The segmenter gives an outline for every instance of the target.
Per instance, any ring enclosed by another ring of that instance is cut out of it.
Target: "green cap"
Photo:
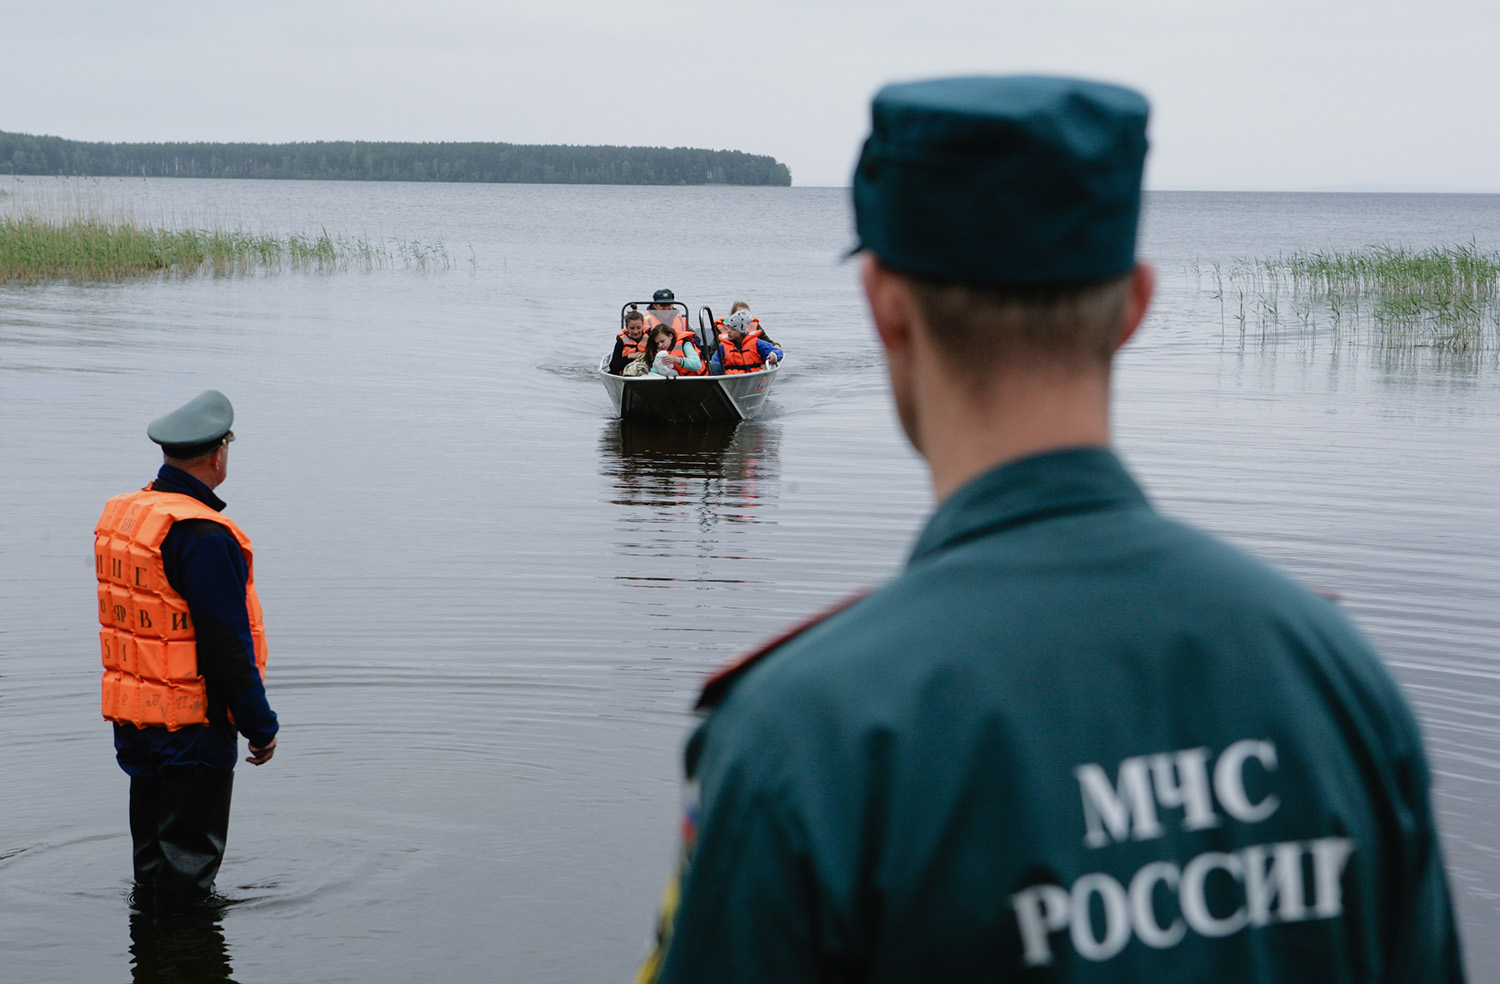
[[[672,290],[664,288],[656,291],[653,295],[653,302],[672,302],[676,299]]]
[[[227,397],[215,390],[207,390],[177,409],[151,422],[148,427],[148,438],[161,446],[168,456],[180,459],[188,459],[209,453],[232,438],[233,408]]]
[[[942,281],[991,286],[1085,283],[1124,274],[1134,266],[1149,104],[1139,92],[1119,86],[1059,77],[1015,76],[941,79],[886,86],[872,103],[872,132],[864,145],[852,182],[859,250],[868,248],[893,269]]]

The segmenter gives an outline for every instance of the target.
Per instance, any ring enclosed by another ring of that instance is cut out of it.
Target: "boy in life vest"
[[[776,365],[785,356],[781,348],[765,339],[748,310],[738,310],[725,319],[719,346],[709,362],[709,374],[716,375],[754,372]]]

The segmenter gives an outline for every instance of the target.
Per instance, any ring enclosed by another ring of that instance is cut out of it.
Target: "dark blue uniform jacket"
[[[236,726],[252,745],[263,746],[277,734],[278,724],[254,661],[254,651],[245,599],[248,571],[237,540],[224,526],[207,520],[188,520],[175,523],[161,546],[167,582],[187,601],[196,636],[198,668],[207,686],[209,724],[173,730],[114,724],[118,764],[131,776],[153,776],[166,767],[202,765],[226,771],[233,768],[238,758]],[[226,504],[201,481],[173,466],[163,465],[151,488],[155,491],[183,493],[221,512]],[[235,723],[230,723],[226,710],[233,713]]]

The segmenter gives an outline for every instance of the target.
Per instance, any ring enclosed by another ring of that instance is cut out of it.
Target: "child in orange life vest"
[[[652,365],[651,374],[660,377],[673,377],[685,373],[694,374],[702,367],[702,361],[693,342],[686,338],[678,340],[676,333],[670,326],[663,324],[655,327],[650,332],[647,347],[647,356]]]
[[[734,311],[717,326],[721,329],[720,343],[709,362],[709,374],[714,375],[754,372],[776,364],[784,357],[781,348],[765,339],[756,320],[743,302],[736,302]]]
[[[633,362],[644,359],[646,343],[644,316],[638,311],[632,310],[624,315],[623,329],[618,333],[610,359],[609,372],[616,375],[636,375],[647,370],[645,364],[638,370],[625,371]]]

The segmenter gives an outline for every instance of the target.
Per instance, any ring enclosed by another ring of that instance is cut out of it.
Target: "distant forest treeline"
[[[0,131],[0,174],[350,180],[661,185],[697,185],[712,184],[790,186],[790,169],[770,156],[688,148],[538,145],[495,143],[417,143],[350,141],[279,144],[217,143],[93,143]]]

